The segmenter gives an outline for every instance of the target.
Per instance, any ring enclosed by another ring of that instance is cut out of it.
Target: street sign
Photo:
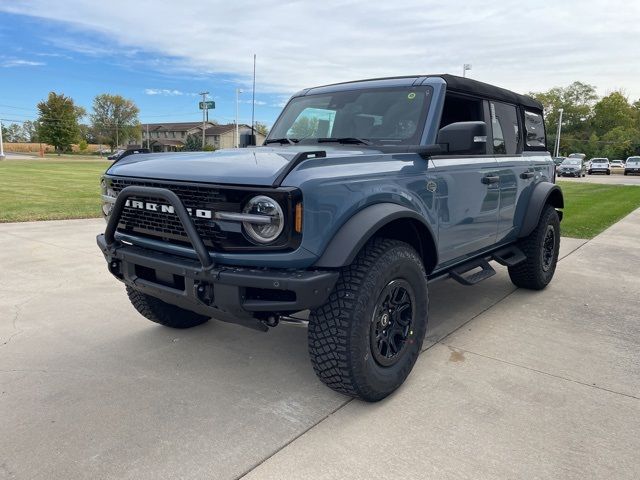
[[[199,109],[203,110],[214,109],[215,109],[215,102],[213,101],[208,101],[204,102],[199,102]]]

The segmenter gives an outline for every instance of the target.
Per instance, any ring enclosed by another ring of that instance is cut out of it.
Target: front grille
[[[230,193],[214,187],[185,184],[156,182],[133,179],[110,178],[110,187],[117,194],[124,188],[132,185],[165,188],[175,193],[181,200],[186,208],[197,209],[207,209],[215,211],[239,212],[241,207],[240,199],[237,194]],[[170,213],[143,210],[125,206],[118,227],[119,232],[145,236],[160,239],[172,243],[184,245],[191,245],[177,215]],[[230,232],[222,231],[219,226],[214,220],[192,217],[196,228],[206,247],[224,250],[228,243]],[[146,197],[142,198],[130,197],[131,202],[137,200],[162,204],[168,203],[161,199]]]

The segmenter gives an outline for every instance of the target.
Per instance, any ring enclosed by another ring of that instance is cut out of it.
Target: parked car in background
[[[632,156],[627,158],[624,171],[624,175],[635,174],[640,174],[640,156]]]
[[[611,160],[610,165],[611,168],[622,169],[625,167],[625,163],[621,160]]]
[[[611,170],[610,163],[608,158],[592,158],[589,167],[587,171],[589,175],[596,173],[602,173],[607,175],[611,175]]]
[[[562,164],[566,157],[554,157],[553,160],[555,165],[558,166]]]
[[[582,159],[578,158],[566,158],[561,165],[557,167],[556,171],[558,176],[562,177],[566,176],[571,177],[586,177],[586,167]]]
[[[118,161],[130,155],[139,154],[150,153],[150,150],[147,148],[134,148],[136,149],[119,150],[112,155],[106,157],[110,160]]]

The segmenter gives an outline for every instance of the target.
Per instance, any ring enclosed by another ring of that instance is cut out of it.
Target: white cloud
[[[88,32],[96,43],[117,51],[124,57],[139,50],[171,60],[150,68],[168,68],[200,74],[219,74],[243,86],[250,88],[253,52],[258,54],[257,85],[261,92],[290,93],[307,86],[371,77],[444,72],[460,74],[463,63],[472,63],[471,77],[520,91],[539,90],[580,80],[597,85],[601,92],[621,87],[626,88],[632,98],[640,97],[640,51],[638,47],[640,2],[624,0],[538,0],[530,4],[519,0],[487,0],[481,4],[462,0],[439,2],[432,0],[367,1],[345,0],[306,1],[250,0],[243,2],[183,0],[177,9],[173,0],[156,0],[153,4],[153,22],[139,21],[149,15],[148,2],[70,0],[55,2],[55,8],[50,0],[0,0],[0,10],[61,21],[76,31]]]
[[[143,92],[147,95],[173,96],[195,96],[195,93],[185,92],[175,89],[164,89],[150,88],[146,88]]]
[[[42,66],[47,65],[43,62],[33,61],[21,59],[11,59],[0,62],[0,66],[6,68],[21,67]]]

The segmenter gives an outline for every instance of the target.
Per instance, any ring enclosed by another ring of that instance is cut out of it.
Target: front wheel
[[[130,301],[134,307],[141,315],[154,322],[171,328],[182,329],[190,328],[207,322],[209,318],[164,302],[156,298],[140,292],[127,285],[126,291]]]
[[[309,319],[308,338],[309,353],[314,370],[322,382],[337,392],[369,401],[381,400],[397,389],[410,373],[420,352],[426,331],[428,308],[427,283],[426,273],[421,259],[415,250],[406,243],[389,239],[375,239],[366,245],[351,265],[343,269],[334,290],[325,304],[311,312]]]
[[[557,264],[560,242],[560,225],[558,213],[553,206],[547,204],[544,208],[538,224],[531,234],[521,240],[518,245],[525,255],[526,260],[508,269],[511,280],[517,287],[535,290],[542,290],[548,285],[553,277]]]

